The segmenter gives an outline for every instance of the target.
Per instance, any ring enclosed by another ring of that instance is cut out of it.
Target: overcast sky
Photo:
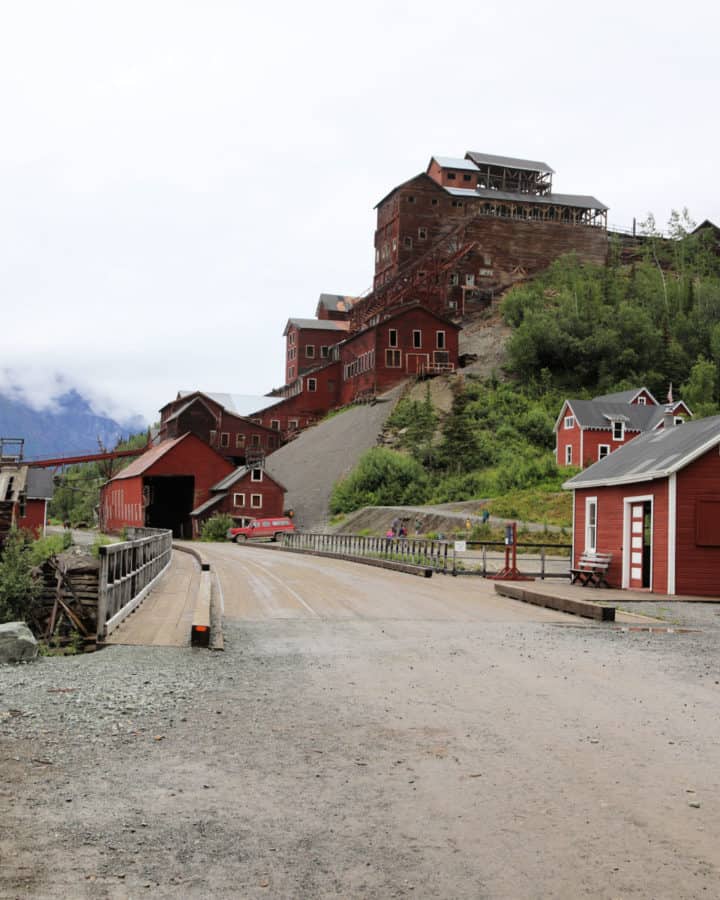
[[[717,190],[719,6],[715,3],[609,0],[601,3],[458,0],[454,2],[256,2],[1,0],[0,11],[0,393],[19,387],[38,405],[73,385],[91,397],[97,409],[117,416],[138,413],[151,421],[180,388],[263,394],[284,381],[282,330],[289,316],[312,316],[320,292],[359,294],[372,284],[374,204],[397,184],[424,170],[432,154],[462,156],[469,150],[544,160],[555,169],[554,188],[560,192],[592,194],[610,207],[609,223],[626,226],[651,210],[662,224],[672,208],[688,206],[695,219],[720,219],[720,197]]]

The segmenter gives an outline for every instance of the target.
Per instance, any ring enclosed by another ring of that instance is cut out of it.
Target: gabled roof
[[[627,402],[614,402],[595,400],[567,399],[562,407],[569,406],[577,422],[581,428],[591,430],[604,430],[609,429],[613,421],[623,421],[627,431],[647,431],[663,420],[664,408],[659,406],[631,404]],[[557,428],[563,416],[563,410],[556,423]]]
[[[342,320],[326,320],[303,318],[289,318],[282,336],[286,336],[291,326],[295,326],[299,329],[304,330],[335,331],[349,331],[349,322]]]
[[[276,401],[263,395],[247,395],[201,391],[179,391],[178,399],[198,394],[211,399],[228,411],[242,417],[248,416],[263,404],[262,408],[266,408],[272,405]]]
[[[219,504],[221,500],[225,498],[226,494],[222,493],[212,497],[191,511],[190,516],[196,516],[201,514]]]
[[[208,405],[204,402],[204,398],[200,394],[193,396],[188,401],[182,405],[166,419],[166,423],[175,419],[197,402],[201,403],[213,416],[215,415]]]
[[[720,444],[720,416],[714,416],[665,429],[648,432],[634,439],[566,482],[563,487],[567,489],[577,489],[636,483],[667,477],[685,467],[711,449]]]
[[[547,164],[543,162],[494,155],[472,151],[466,152],[466,158],[471,160],[478,166],[495,166],[507,168],[555,174],[553,169]]]
[[[175,447],[192,435],[188,432],[178,438],[168,439],[163,441],[159,444],[151,448],[131,462],[128,466],[113,477],[110,481],[115,481],[135,477],[142,474]]]
[[[624,391],[593,397],[594,401],[622,402],[631,403],[635,400],[637,396],[644,392],[650,397],[655,405],[659,405],[653,394],[645,386],[637,389],[631,389]]]
[[[441,168],[449,168],[461,170],[473,171],[477,172],[479,167],[471,160],[467,159],[439,156],[433,156],[428,166],[428,171],[434,160]]]
[[[212,487],[211,491],[228,491],[232,486],[245,477],[252,471],[251,467],[243,466],[238,468]],[[284,485],[267,472],[267,468],[263,469],[264,477],[266,477],[283,490],[287,490]]]
[[[425,186],[429,186],[438,191],[443,191],[446,189],[426,173],[426,172],[422,172],[412,177],[394,188],[380,200],[374,206],[375,210],[391,197],[396,192],[414,183],[420,182],[424,182]]]
[[[325,293],[321,293],[318,300],[317,308],[323,307],[327,310],[341,312],[349,312],[353,305],[356,298],[350,296]]]

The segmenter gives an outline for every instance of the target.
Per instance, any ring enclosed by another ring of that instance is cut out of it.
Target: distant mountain
[[[73,389],[56,400],[52,409],[39,411],[19,401],[0,394],[0,437],[25,438],[24,454],[26,458],[97,452],[99,439],[105,447],[113,448],[120,439],[144,430],[146,426],[142,418],[137,416],[125,422],[120,423],[108,417],[96,415],[85,398]]]

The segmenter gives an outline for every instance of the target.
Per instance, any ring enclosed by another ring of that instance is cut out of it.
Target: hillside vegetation
[[[691,235],[687,212],[673,215],[669,225],[673,240],[660,239],[650,218],[640,260],[621,266],[619,247],[612,246],[608,266],[583,265],[572,254],[559,260],[540,276],[512,290],[503,301],[500,312],[513,331],[507,346],[510,381],[459,375],[452,380],[453,400],[451,411],[443,415],[433,407],[428,390],[425,400],[401,400],[387,424],[396,449],[378,448],[368,451],[351,474],[336,485],[331,498],[332,513],[347,513],[367,505],[402,505],[493,498],[490,509],[498,515],[566,525],[570,522],[570,496],[559,493],[561,484],[577,470],[557,467],[554,457],[554,423],[565,397],[588,397],[645,385],[662,401],[671,385],[698,417],[717,413],[720,408],[720,264],[707,234]]]

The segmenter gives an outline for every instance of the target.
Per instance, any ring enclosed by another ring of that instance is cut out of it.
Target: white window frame
[[[639,396],[637,399],[637,405],[646,405],[646,397],[644,396]]]
[[[389,348],[385,350],[386,356],[385,362],[386,368],[402,368],[402,351],[396,348]],[[395,359],[398,361],[391,361],[391,359]]]
[[[320,346],[320,358],[326,359],[329,355],[329,346],[325,345],[321,345],[323,346]]]
[[[233,506],[236,508],[245,507],[245,493],[233,493]]]
[[[459,273],[451,273],[450,278],[450,286],[458,286],[460,281],[460,278]]]
[[[610,454],[611,450],[611,446],[608,444],[599,444],[598,447],[598,460],[601,460]]]
[[[621,420],[612,420],[612,434],[613,440],[620,442],[624,441],[625,433],[625,422]],[[620,428],[620,435],[615,434],[618,427]]]
[[[307,378],[306,385],[308,392],[317,392],[317,378]]]
[[[567,444],[565,447],[565,465],[568,466],[573,464],[573,458],[572,460],[573,455],[572,451],[573,449],[572,444]]]
[[[271,429],[275,430],[276,431],[280,431],[280,424],[281,426],[280,420],[275,419],[271,419],[270,424]]]
[[[262,509],[262,494],[252,493],[250,496],[250,507],[253,509]]]
[[[390,328],[388,332],[388,347],[393,348],[398,348],[398,333],[397,329]]]
[[[421,349],[423,345],[422,342],[422,331],[419,329],[414,329],[412,333],[412,340],[414,349]]]
[[[585,498],[585,539],[584,553],[597,553],[598,514],[598,509],[597,496]],[[591,522],[591,511],[593,517]]]
[[[426,240],[427,238],[427,228],[425,227],[419,227],[418,230],[418,240]]]
[[[574,428],[575,424],[575,419],[574,415],[569,415],[564,418],[564,429],[567,430]]]
[[[305,345],[305,358],[315,358],[315,346],[311,344],[309,345]]]
[[[470,287],[475,287],[475,277],[474,273],[465,273],[465,286]]]
[[[288,420],[288,428],[291,429],[298,429],[299,425],[299,423],[298,419],[292,419]]]
[[[246,436],[242,433],[236,433],[236,448],[243,448],[245,445]]]
[[[444,330],[436,331],[436,348],[440,350],[446,350],[446,333]]]
[[[263,474],[262,469],[255,468],[251,470],[251,481],[256,482],[261,482],[263,479]]]

